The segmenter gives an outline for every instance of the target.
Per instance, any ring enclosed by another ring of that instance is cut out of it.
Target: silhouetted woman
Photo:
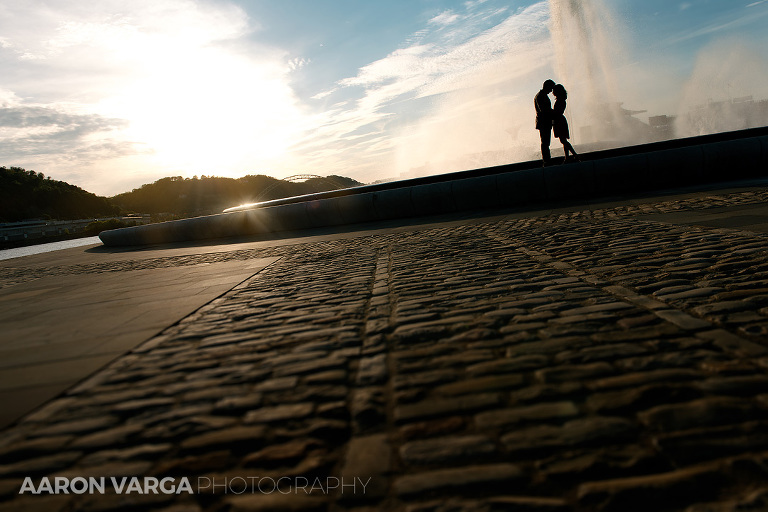
[[[579,161],[576,153],[573,147],[568,140],[570,136],[569,131],[568,123],[564,115],[566,104],[567,92],[562,84],[557,84],[552,91],[556,99],[553,109],[553,122],[554,136],[559,139],[563,146],[565,155],[564,163],[569,161],[568,154],[572,153],[573,157],[571,160]]]

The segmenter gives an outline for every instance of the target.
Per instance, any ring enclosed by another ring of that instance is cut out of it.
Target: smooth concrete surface
[[[0,404],[0,426],[4,426],[83,379],[115,358],[155,335],[272,263],[276,258],[261,259],[167,267],[142,270],[118,269],[97,273],[63,273],[0,289]],[[38,255],[8,261],[6,266],[33,265],[50,259],[55,255]],[[77,264],[88,259],[84,250],[70,250],[70,259],[58,254],[57,263]],[[141,253],[145,259],[162,255],[157,250]],[[110,255],[100,254],[101,261],[125,259]]]

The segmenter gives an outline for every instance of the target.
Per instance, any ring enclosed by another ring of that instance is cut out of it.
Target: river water
[[[4,260],[59,250],[79,247],[87,245],[102,243],[98,236],[94,236],[63,241],[54,242],[17,248],[0,250],[0,260]]]

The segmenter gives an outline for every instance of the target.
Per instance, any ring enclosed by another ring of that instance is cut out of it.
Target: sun
[[[301,107],[295,97],[288,80],[289,66],[274,58],[260,59],[216,45],[184,46],[170,39],[144,46],[143,54],[137,60],[142,63],[135,75],[109,103],[111,113],[128,121],[129,126],[126,133],[133,143],[146,149],[159,166],[180,170],[187,175],[211,173],[234,174],[263,162],[279,160],[298,137],[303,124]]]

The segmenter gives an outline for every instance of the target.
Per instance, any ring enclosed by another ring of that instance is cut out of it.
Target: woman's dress
[[[554,135],[557,139],[562,138],[566,139],[570,138],[568,123],[564,115],[564,113],[566,106],[566,101],[563,99],[557,99],[553,107],[553,125]]]

